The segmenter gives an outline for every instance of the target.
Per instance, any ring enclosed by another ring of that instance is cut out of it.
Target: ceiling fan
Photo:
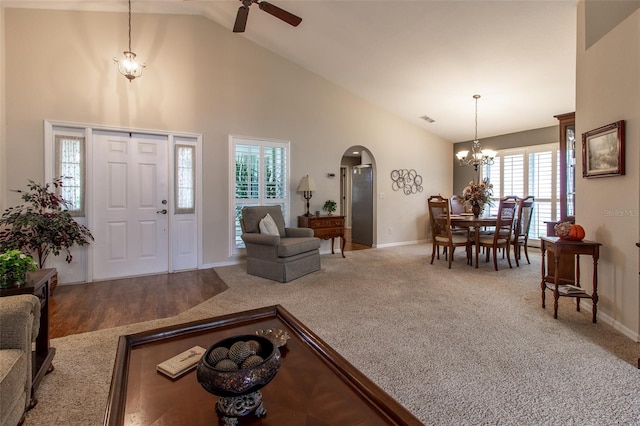
[[[299,25],[303,19],[266,1],[250,0],[240,0],[242,3],[238,10],[233,30],[233,32],[243,32],[245,31],[249,10],[249,6],[254,3],[258,4],[259,8],[264,11],[295,27]]]

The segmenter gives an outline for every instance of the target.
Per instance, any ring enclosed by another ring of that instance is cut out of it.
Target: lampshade
[[[297,189],[297,192],[307,192],[316,191],[316,186],[314,180],[309,175],[305,175],[307,176],[302,177]]]

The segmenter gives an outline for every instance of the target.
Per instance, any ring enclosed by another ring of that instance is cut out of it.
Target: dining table
[[[459,227],[479,230],[484,227],[495,227],[497,224],[497,216],[474,216],[473,213],[463,213],[459,214],[450,214],[450,222],[452,227]],[[478,260],[480,244],[480,232],[475,232],[475,268],[478,268]]]

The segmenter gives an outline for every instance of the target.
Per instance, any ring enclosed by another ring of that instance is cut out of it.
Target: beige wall
[[[584,226],[587,238],[602,243],[598,274],[600,299],[598,303],[598,315],[635,339],[640,341],[640,296],[638,254],[639,249],[634,244],[639,241],[640,201],[639,187],[640,173],[640,10],[637,10],[587,49],[585,49],[585,4],[582,0],[578,8],[576,126],[577,135],[619,120],[626,120],[626,176],[591,179],[582,178],[582,163],[578,161],[576,188],[576,222]],[[590,283],[592,275],[590,263],[586,260],[580,265],[584,284]]]
[[[5,40],[4,31],[0,30],[0,211],[3,211],[7,207],[5,203],[6,199],[4,195],[6,191],[4,172],[6,169],[6,157],[5,153],[6,149],[5,145],[6,137],[6,125],[5,102]],[[0,29],[5,28],[4,19],[4,8],[0,7]]]
[[[130,83],[119,74],[111,58],[120,55],[127,45],[127,20],[125,14],[5,9],[7,137],[6,155],[9,160],[3,171],[8,188],[22,188],[28,179],[43,180],[43,119],[118,126],[203,133],[204,225],[204,264],[217,264],[229,261],[229,195],[228,138],[229,134],[261,137],[291,141],[291,208],[294,216],[304,212],[305,202],[295,191],[301,175],[312,175],[320,188],[311,200],[311,211],[320,210],[325,199],[339,199],[339,179],[328,179],[327,172],[338,173],[343,152],[352,145],[363,145],[376,157],[377,177],[374,189],[385,192],[385,199],[377,198],[377,245],[385,245],[425,239],[426,233],[428,193],[451,193],[452,172],[450,143],[398,118],[202,17],[190,16],[133,14],[133,49],[147,65],[142,77]],[[414,197],[391,191],[390,172],[399,168],[416,169],[423,177],[424,192]],[[18,201],[15,195],[4,192],[11,204]]]

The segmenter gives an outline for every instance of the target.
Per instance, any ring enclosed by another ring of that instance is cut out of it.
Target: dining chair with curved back
[[[499,203],[495,230],[490,234],[481,234],[479,238],[479,243],[481,247],[487,248],[487,261],[489,261],[490,252],[493,252],[493,257],[495,270],[498,271],[498,265],[497,252],[499,248],[505,249],[507,260],[510,268],[512,268],[510,257],[510,250],[514,219],[516,214],[517,203],[511,198],[502,198]]]
[[[528,255],[528,237],[533,213],[535,197],[533,196],[529,196],[522,199],[518,199],[518,209],[516,218],[514,224],[513,234],[511,239],[514,250],[514,257],[516,261],[516,265],[519,266],[519,260],[521,256],[522,247],[523,248],[528,265],[530,262]]]
[[[439,195],[429,197],[428,203],[432,236],[432,252],[431,265],[437,255],[439,260],[439,252],[438,248],[441,246],[445,247],[445,257],[448,261],[448,266],[451,270],[451,264],[453,260],[455,247],[464,246],[468,265],[471,261],[471,243],[468,230],[462,235],[458,233],[453,233],[451,226],[451,217],[450,200],[446,199]]]

